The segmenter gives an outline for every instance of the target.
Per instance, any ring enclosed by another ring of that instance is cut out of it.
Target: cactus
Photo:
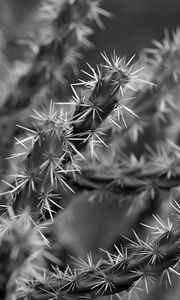
[[[179,29],[170,36],[167,32],[162,43],[155,41],[156,49],[146,49],[140,60],[135,62],[134,55],[129,59],[120,56],[114,51],[109,57],[105,52],[101,53],[101,63],[95,68],[88,64],[83,72],[86,77],[71,85],[72,96],[65,87],[71,70],[78,74],[77,59],[83,46],[90,46],[87,37],[91,32],[88,24],[93,21],[102,26],[99,15],[110,15],[99,6],[100,1],[68,0],[59,4],[55,1],[45,1],[44,7],[52,10],[52,27],[47,24],[48,32],[53,34],[45,44],[36,41],[38,50],[26,74],[20,77],[15,88],[10,91],[2,106],[0,114],[5,118],[9,115],[19,122],[17,134],[12,127],[18,150],[15,154],[11,151],[10,159],[15,159],[15,172],[2,180],[0,227],[0,299],[48,299],[93,298],[110,295],[120,297],[138,297],[139,290],[143,290],[148,294],[158,288],[154,283],[164,284],[168,287],[174,284],[174,275],[179,276],[180,248],[180,231],[179,224],[180,208],[179,197],[180,157],[179,134],[179,67],[180,33]],[[32,115],[27,121],[20,116],[19,112],[28,112],[34,106]],[[35,101],[41,94],[45,95],[43,103],[35,105]],[[62,92],[60,101],[56,99],[57,91]]]
[[[70,73],[78,73],[77,62],[83,55],[82,48],[86,48],[91,47],[88,37],[93,31],[90,26],[93,20],[101,27],[100,15],[110,16],[110,14],[99,7],[99,1],[74,1],[72,4],[71,1],[44,1],[39,10],[39,17],[42,30],[36,34],[32,41],[32,32],[29,33],[30,36],[27,43],[33,50],[31,62],[25,56],[14,68],[14,73],[9,74],[9,61],[2,55],[3,67],[7,74],[2,84],[4,86],[1,109],[2,128],[6,126],[7,128],[6,138],[1,147],[2,152],[1,157],[4,157],[9,147],[9,141],[13,136],[17,136],[21,133],[20,129],[14,130],[16,123],[27,124],[29,119],[27,113],[25,118],[19,113],[26,109],[43,105],[43,101],[48,101],[53,98],[67,100],[69,96],[67,84],[68,77]],[[2,164],[5,165],[4,170],[8,167],[3,160]],[[11,125],[9,125],[9,117],[11,117]],[[42,28],[43,24],[46,28]],[[8,75],[10,78],[10,86]],[[12,83],[16,78],[16,82]],[[19,43],[23,42],[20,39]]]

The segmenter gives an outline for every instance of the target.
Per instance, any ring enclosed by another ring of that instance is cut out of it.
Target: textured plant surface
[[[113,50],[111,56],[103,52],[100,56],[100,62],[97,67],[87,66],[77,83],[69,84],[70,75],[79,73],[78,62],[82,57],[83,49],[91,46],[88,36],[92,33],[93,22],[102,27],[101,16],[111,15],[100,7],[100,1],[78,0],[53,1],[33,1],[28,10],[24,8],[24,14],[19,25],[17,11],[12,20],[16,25],[12,33],[2,31],[1,37],[4,44],[1,53],[1,63],[6,71],[0,78],[3,89],[1,95],[1,120],[0,129],[2,133],[1,157],[2,163],[1,179],[0,232],[0,299],[88,299],[108,296],[121,299],[150,299],[155,294],[164,296],[164,287],[170,290],[172,285],[179,292],[176,280],[179,275],[180,251],[180,199],[179,195],[180,169],[179,120],[180,68],[179,64],[180,50],[180,30],[170,35],[166,32],[163,42],[154,41],[154,49],[146,49],[138,61],[134,56],[129,59],[120,56]],[[8,69],[10,64],[14,66],[11,74],[17,74],[16,78],[9,77]],[[10,15],[12,6],[2,2]],[[21,35],[20,24],[25,24]],[[13,136],[16,141],[15,146],[11,140]],[[6,21],[4,27],[12,25]],[[15,130],[14,123],[18,123]]]

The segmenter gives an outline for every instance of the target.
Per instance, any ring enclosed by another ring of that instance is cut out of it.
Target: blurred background
[[[131,56],[136,53],[137,54],[144,48],[153,46],[151,42],[154,38],[159,41],[163,38],[165,29],[169,31],[175,30],[180,24],[180,0],[104,0],[102,3],[103,8],[112,13],[112,18],[108,19],[104,17],[103,22],[105,26],[105,30],[101,31],[99,28],[92,37],[92,41],[95,45],[95,49],[89,52],[87,56],[88,61],[93,60],[96,64],[98,60],[96,53],[104,51],[111,54],[114,49],[121,55]]]
[[[164,30],[166,27],[169,31],[173,30],[180,25],[180,0],[103,0],[101,6],[108,11],[112,13],[112,18],[102,18],[105,28],[103,31],[94,26],[95,32],[91,39],[95,46],[93,50],[88,51],[86,58],[88,61],[96,63],[98,62],[97,53],[105,50],[107,53],[112,52],[114,48],[120,54],[129,56],[139,52],[142,48],[151,46],[151,40],[154,39],[161,40],[164,34]],[[38,26],[35,14],[37,9],[44,0],[0,0],[0,30],[3,37],[8,45],[5,50],[10,56],[19,58],[19,48],[14,46],[15,40],[25,38],[30,31],[32,34],[36,32]],[[0,47],[3,48],[3,40],[1,39]]]

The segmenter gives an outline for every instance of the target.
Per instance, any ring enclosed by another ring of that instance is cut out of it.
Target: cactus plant
[[[55,1],[45,1],[45,7],[52,10],[52,28],[47,24],[48,32],[53,33],[46,43],[37,43],[38,50],[33,59],[27,63],[31,66],[19,80],[3,102],[0,113],[5,120],[9,114],[19,121],[18,132],[11,128],[11,135],[15,135],[17,152],[11,151],[10,158],[15,159],[15,172],[2,180],[0,228],[0,267],[1,271],[0,284],[0,299],[47,299],[94,298],[107,295],[132,298],[138,295],[139,290],[143,290],[148,294],[158,287],[153,283],[165,283],[167,287],[173,285],[174,275],[179,276],[180,248],[180,231],[179,222],[180,210],[179,195],[180,157],[179,134],[179,67],[180,31],[166,35],[162,43],[154,42],[156,48],[146,50],[138,62],[133,55],[130,59],[119,56],[115,51],[109,56],[105,52],[101,53],[101,63],[96,67],[87,64],[87,70],[82,71],[86,77],[71,85],[72,97],[66,87],[70,71],[78,72],[77,60],[82,46],[89,45],[87,37],[91,32],[88,23],[94,21],[101,26],[100,15],[110,15],[100,7],[100,1],[65,0],[60,5]],[[20,111],[28,115],[28,121],[21,117]],[[61,92],[61,100],[56,99],[57,91]],[[29,109],[33,109],[32,119],[30,122]],[[34,103],[39,95],[40,103]],[[21,136],[23,131],[27,134]],[[43,102],[40,95],[44,96]]]

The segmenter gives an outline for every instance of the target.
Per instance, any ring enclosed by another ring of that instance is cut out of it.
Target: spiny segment
[[[119,91],[125,89],[127,84],[136,79],[136,74],[129,65],[133,58],[126,63],[124,57],[121,61],[117,56],[112,56],[112,61],[111,65],[107,55],[103,53],[103,57],[109,65],[102,65],[97,67],[97,74],[94,68],[90,67],[92,74],[86,73],[90,79],[87,83],[80,81],[80,85],[85,86],[81,90],[80,96],[73,85],[72,87],[73,93],[73,101],[69,103],[62,103],[62,105],[70,108],[66,111],[61,108],[60,104],[56,103],[51,102],[48,112],[41,112],[34,110],[35,129],[27,129],[30,135],[21,141],[17,141],[28,153],[25,163],[23,173],[14,175],[16,183],[10,191],[11,194],[17,194],[14,204],[17,210],[20,205],[20,210],[24,207],[31,207],[35,211],[48,211],[52,220],[53,213],[50,207],[55,202],[57,207],[61,207],[61,205],[48,197],[43,197],[43,195],[48,195],[49,191],[53,191],[55,195],[59,194],[61,189],[64,190],[68,189],[72,192],[74,191],[66,181],[67,174],[74,174],[80,170],[78,164],[74,162],[76,157],[80,160],[84,159],[82,152],[88,144],[92,157],[97,157],[95,150],[95,146],[107,146],[103,139],[104,132],[97,128],[109,117],[116,124],[115,115],[110,116],[114,110],[118,110],[118,116],[120,115],[119,110],[126,109],[128,112],[133,113],[128,107],[119,103]],[[31,145],[29,151],[26,143],[31,141]],[[117,79],[118,84],[118,88],[114,87],[114,83]],[[23,199],[26,194],[26,200]],[[121,99],[124,94],[122,92]]]
[[[171,225],[174,229],[170,235],[169,232],[169,226],[158,216],[154,216],[157,225],[151,227],[152,235],[145,241],[140,238],[134,230],[135,240],[127,239],[127,245],[119,248],[115,245],[115,252],[111,253],[103,250],[107,255],[107,259],[100,259],[97,263],[93,263],[91,254],[87,254],[87,260],[77,259],[73,259],[76,266],[76,268],[71,270],[68,266],[63,273],[57,266],[53,272],[45,275],[49,278],[48,285],[39,280],[33,290],[33,285],[32,288],[32,294],[38,293],[36,291],[41,291],[44,296],[52,294],[54,298],[62,296],[65,297],[76,295],[90,298],[98,296],[118,294],[120,298],[123,291],[127,291],[130,297],[131,296],[144,286],[147,293],[149,293],[150,286],[154,283],[156,279],[160,277],[160,281],[165,280],[171,285],[171,274],[175,274],[179,276],[179,255],[180,251],[179,228],[179,223]],[[176,201],[173,206],[177,207],[176,212],[179,216],[179,205]]]

